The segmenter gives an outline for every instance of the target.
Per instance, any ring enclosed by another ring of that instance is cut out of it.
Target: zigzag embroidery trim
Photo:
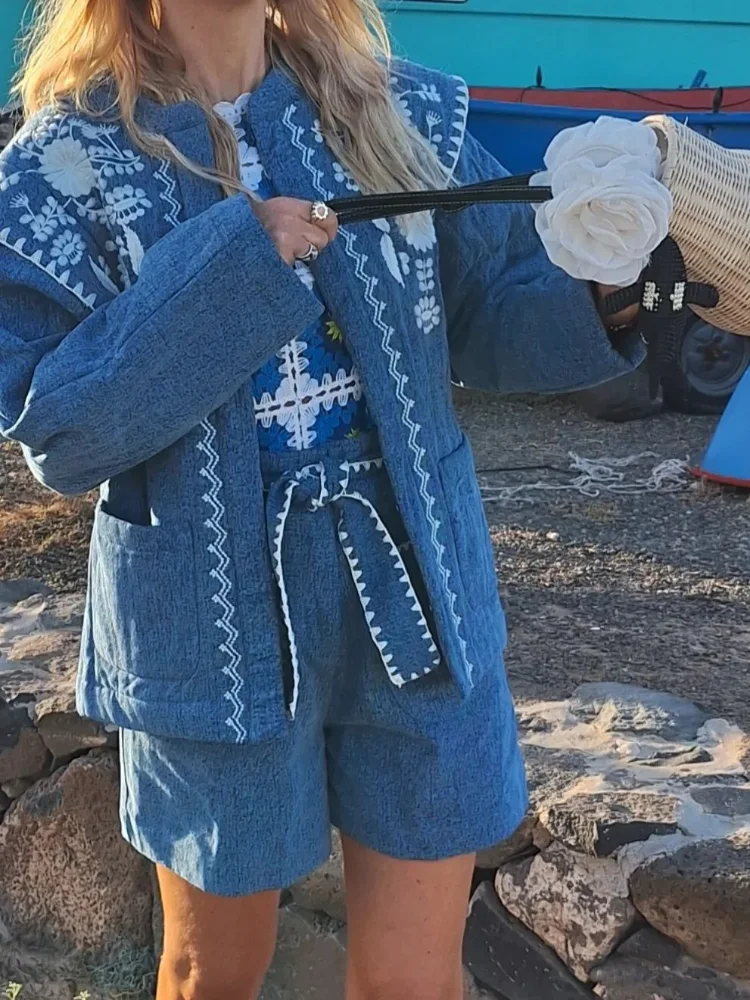
[[[223,482],[218,473],[219,455],[215,447],[216,430],[209,418],[201,422],[203,437],[196,447],[207,459],[199,474],[208,480],[209,488],[202,498],[211,511],[204,525],[213,533],[214,539],[208,546],[209,553],[214,557],[216,564],[210,575],[218,583],[218,589],[211,599],[220,607],[221,615],[215,621],[216,627],[223,632],[225,637],[219,648],[229,661],[221,670],[230,681],[230,689],[224,694],[231,707],[231,715],[224,721],[234,732],[238,743],[247,740],[247,730],[242,721],[244,706],[242,698],[243,680],[239,672],[242,657],[236,646],[239,634],[234,622],[236,610],[231,598],[232,582],[228,572],[230,561],[226,548],[228,535],[225,525],[225,507],[222,500]]]
[[[317,168],[314,164],[315,149],[306,145],[301,139],[305,132],[303,127],[294,123],[293,119],[297,109],[293,103],[286,108],[283,117],[283,122],[291,134],[292,145],[300,152],[303,165],[311,175],[315,189],[325,201],[332,200],[334,196],[333,192],[326,190],[323,185],[323,171]]]
[[[221,610],[221,615],[215,621],[215,626],[226,636],[218,648],[228,661],[222,670],[231,685],[224,695],[231,707],[231,714],[225,721],[227,726],[233,730],[238,744],[247,740],[248,732],[242,720],[245,708],[242,696],[244,682],[239,671],[242,657],[237,648],[239,632],[234,623],[236,609],[232,599],[232,582],[228,572],[231,563],[226,550],[228,534],[225,527],[225,507],[222,500],[223,481],[218,473],[219,455],[215,447],[216,429],[209,417],[201,422],[202,438],[196,449],[206,457],[206,463],[198,473],[209,482],[209,490],[201,497],[210,510],[210,515],[204,523],[206,528],[213,533],[213,541],[207,546],[217,565],[211,570],[211,577],[218,583],[218,589],[211,599]],[[171,208],[164,219],[175,229],[179,224],[180,205],[174,196],[176,185],[166,160],[162,160],[157,176],[166,189],[160,196]]]
[[[387,640],[381,639],[383,629],[374,622],[374,612],[368,609],[372,599],[366,595],[366,584],[363,578],[363,571],[359,567],[359,560],[356,556],[348,534],[339,522],[338,535],[356,587],[365,616],[369,632],[373,642],[377,648],[390,679],[396,687],[401,687],[406,683],[406,679],[399,671],[392,667],[393,653],[386,652],[388,644]]]
[[[382,469],[384,465],[383,458],[376,458],[357,461],[346,461],[340,464],[339,469],[343,474],[339,481],[339,488],[342,493],[348,489],[350,478],[352,473],[356,474],[362,471],[367,472],[374,468],[378,469]]]
[[[180,204],[174,196],[176,188],[176,180],[168,160],[161,159],[159,169],[155,175],[159,182],[163,184],[165,190],[160,193],[160,198],[169,206],[169,210],[165,217],[166,221],[174,228],[179,224],[179,220]]]
[[[432,668],[438,667],[441,661],[439,652],[430,631],[417,595],[410,580],[406,566],[385,525],[373,504],[357,491],[347,491],[342,495],[356,500],[365,506],[378,534],[389,550],[399,582],[405,585],[405,598],[409,602],[410,608],[418,617],[418,627],[422,630],[421,637],[425,642],[432,657]],[[415,680],[432,671],[412,672],[408,678],[390,666],[393,656],[385,653],[387,642],[379,639],[382,629],[374,625],[374,612],[367,610],[372,599],[366,595],[366,583],[347,533],[339,522],[339,535],[365,615],[368,627],[392,682],[399,688],[411,680]]]
[[[469,92],[465,81],[460,78],[454,77],[457,84],[456,103],[456,110],[451,129],[452,133],[447,154],[450,161],[447,165],[449,170],[448,183],[453,180],[458,164],[465,138],[469,108]]]
[[[293,691],[289,710],[292,720],[296,717],[300,688],[300,673],[298,651],[295,632],[292,624],[288,594],[285,582],[282,555],[284,533],[295,490],[299,482],[291,481],[286,488],[284,503],[277,517],[277,522],[274,534],[272,560],[279,590],[283,617],[288,636],[293,674]]]
[[[395,330],[382,319],[387,303],[375,295],[378,278],[365,272],[368,256],[355,249],[356,236],[346,227],[340,231],[347,255],[355,262],[355,274],[365,287],[364,297],[371,310],[374,325],[381,335],[381,348],[389,359],[389,372],[397,387],[396,394],[402,408],[402,421],[409,431],[408,443],[413,456],[413,466],[418,478],[420,495],[423,501],[442,583],[449,600],[449,608],[469,680],[473,677],[474,667],[469,659],[467,642],[462,633],[462,618],[456,610],[457,595],[450,585],[451,572],[445,564],[445,546],[439,539],[441,524],[434,514],[435,499],[428,489],[430,475],[424,465],[425,449],[419,443],[420,425],[410,415],[415,404],[406,391],[408,376],[400,370],[401,354],[391,344]],[[301,152],[303,164],[311,175],[315,189],[323,200],[329,200],[332,196],[323,186],[323,172],[312,164],[314,150],[303,143],[304,128],[293,121],[297,106],[291,105],[284,111],[283,122],[291,133],[292,145]]]
[[[348,474],[352,472],[356,474],[361,471],[369,471],[373,468],[382,469],[384,464],[383,459],[368,459],[356,461],[348,461],[341,464],[340,469]]]

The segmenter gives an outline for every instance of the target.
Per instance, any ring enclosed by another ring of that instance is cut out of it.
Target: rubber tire
[[[665,404],[670,410],[695,415],[720,415],[725,408],[735,388],[750,365],[750,337],[740,337],[715,328],[697,316],[687,323],[680,352],[672,368],[663,375],[662,384]],[[724,347],[726,364],[719,370],[708,367],[701,373],[702,360],[701,355],[712,343]]]

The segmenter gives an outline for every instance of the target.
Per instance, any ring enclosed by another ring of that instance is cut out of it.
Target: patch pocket
[[[439,473],[457,553],[460,575],[467,602],[470,607],[478,602],[483,606],[498,599],[497,579],[489,530],[477,480],[471,447],[466,436],[462,435],[461,445],[439,462]]]
[[[100,503],[96,509],[91,548],[91,608],[94,645],[103,658],[114,668],[140,678],[158,680],[174,680],[193,673],[199,660],[200,649],[195,560],[191,530],[167,533],[162,526],[142,526],[123,521],[107,513]]]

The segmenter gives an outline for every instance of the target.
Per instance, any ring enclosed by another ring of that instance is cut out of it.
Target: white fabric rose
[[[594,121],[564,130],[556,135],[548,147],[544,160],[547,171],[553,171],[562,165],[583,156],[598,167],[604,167],[613,160],[625,155],[641,160],[645,170],[653,176],[660,176],[662,160],[654,130],[639,123],[610,116],[601,116]]]
[[[537,207],[536,228],[551,261],[575,278],[623,287],[635,283],[648,263],[651,254],[667,236],[672,210],[672,195],[658,179],[662,163],[655,133],[650,128],[625,120],[603,117],[595,122],[563,131],[553,140],[545,157],[546,170],[532,177],[532,185],[552,187],[553,199]]]

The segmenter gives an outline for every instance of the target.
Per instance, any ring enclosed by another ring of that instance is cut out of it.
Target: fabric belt
[[[328,463],[316,463],[280,477],[269,486],[266,513],[273,567],[280,595],[281,609],[288,638],[293,676],[293,687],[289,709],[292,719],[296,714],[300,690],[300,656],[285,577],[285,534],[289,517],[293,510],[319,511],[327,507],[333,508],[338,538],[373,642],[391,681],[398,687],[428,674],[440,664],[441,657],[402,555],[374,504],[350,483],[353,474],[382,468],[382,458],[336,463],[332,470]]]

